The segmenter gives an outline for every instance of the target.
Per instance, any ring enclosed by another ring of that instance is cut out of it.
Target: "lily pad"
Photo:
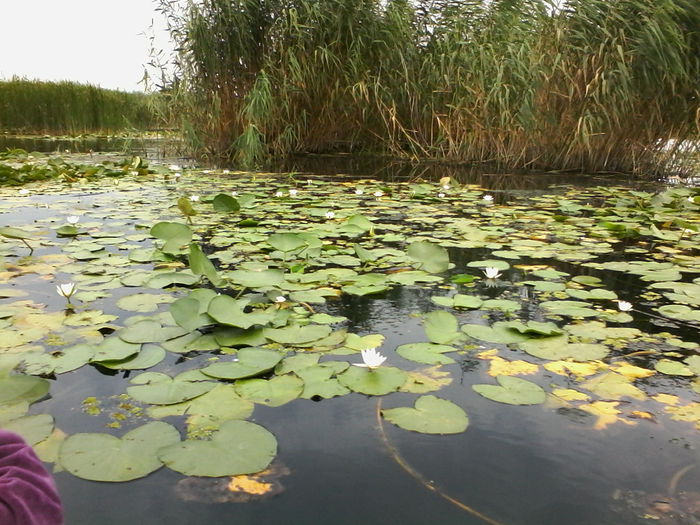
[[[450,357],[443,355],[444,353],[455,352],[457,349],[451,346],[428,343],[409,343],[397,347],[396,352],[406,359],[427,364],[450,364],[456,361]]]
[[[546,396],[545,391],[535,383],[516,377],[500,375],[495,378],[500,385],[476,384],[472,386],[475,391],[486,398],[502,403],[516,405],[531,405],[544,403]]]
[[[246,421],[233,420],[223,423],[210,440],[188,440],[161,448],[158,456],[169,468],[188,476],[220,477],[259,472],[265,469],[273,460],[277,452],[277,442],[274,436],[262,426]]]
[[[236,391],[242,398],[250,400],[256,403],[274,407],[280,406],[289,402],[299,397],[304,388],[304,384],[303,380],[292,375],[283,375],[281,376],[275,376],[268,380],[262,379],[244,379],[237,381],[235,385]]]
[[[410,258],[419,263],[419,268],[430,273],[441,273],[445,271],[449,268],[449,254],[445,248],[437,244],[427,241],[417,241],[408,246],[407,253]]]
[[[133,378],[130,382],[136,386],[127,387],[127,394],[136,400],[141,402],[159,405],[167,405],[179,403],[199,396],[209,391],[215,387],[217,383],[205,381],[192,381],[180,380],[172,378],[166,374],[151,372],[145,372]]]
[[[404,407],[383,410],[382,414],[387,420],[404,429],[417,432],[431,434],[451,434],[460,433],[466,430],[469,420],[464,410],[452,402],[430,395],[420,397],[416,400],[414,408]]]
[[[202,373],[212,377],[229,380],[256,376],[269,371],[273,369],[282,358],[282,353],[272,350],[256,348],[243,348],[237,352],[237,361],[216,363],[202,369]]]
[[[157,421],[148,423],[125,434],[121,439],[108,434],[92,433],[80,433],[69,436],[64,442],[60,450],[59,461],[63,467],[77,477],[94,481],[113,482],[123,482],[143,477],[160,468],[162,464],[156,454],[159,449],[177,443],[180,439],[179,432],[172,426],[166,423]]]
[[[362,368],[351,366],[343,373],[338,376],[338,380],[341,384],[354,391],[369,395],[384,395],[397,390],[406,382],[407,376],[403,371],[393,367],[382,367],[375,369]]]

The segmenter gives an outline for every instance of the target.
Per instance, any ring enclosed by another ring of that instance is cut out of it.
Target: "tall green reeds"
[[[179,50],[175,108],[200,152],[250,163],[296,152],[369,151],[421,158],[495,162],[503,166],[592,171],[661,171],[695,144],[700,118],[700,3],[695,0],[570,0],[560,9],[543,0],[193,0],[184,11],[174,12],[171,2],[161,1]]]
[[[8,81],[0,81],[0,130],[10,132],[69,134],[78,134],[92,132],[110,132],[131,129],[145,130],[157,126],[155,115],[149,105],[148,95],[103,89],[95,86],[70,82],[43,82],[14,78]]]

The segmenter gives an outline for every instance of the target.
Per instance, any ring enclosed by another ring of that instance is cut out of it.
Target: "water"
[[[458,356],[458,363],[445,366],[454,383],[436,393],[466,409],[471,423],[465,433],[449,436],[432,436],[408,432],[376,419],[378,399],[357,394],[317,402],[299,399],[276,409],[257,405],[252,419],[276,435],[279,445],[277,460],[291,472],[280,479],[285,492],[260,502],[214,504],[187,502],[178,497],[175,488],[184,476],[164,468],[145,478],[126,483],[87,482],[60,470],[54,474],[65,506],[67,525],[143,523],[154,524],[230,523],[256,525],[280,522],[290,525],[478,524],[527,525],[619,525],[644,523],[613,497],[616,492],[665,493],[674,474],[684,467],[698,462],[698,436],[691,424],[659,418],[659,422],[639,421],[635,427],[616,423],[602,430],[593,430],[594,415],[544,404],[523,408],[496,403],[475,394],[470,385],[494,382],[486,373],[489,362]],[[56,206],[80,211],[116,227],[138,225],[143,219],[138,209],[143,203],[172,201],[180,192],[169,183],[141,183],[137,186],[114,180],[114,185],[62,188],[59,193],[32,197],[31,204],[2,210],[3,224],[51,224]],[[434,309],[430,298],[437,290],[405,285],[374,298],[346,296],[326,306],[330,314],[348,316],[347,329],[360,335],[380,332],[387,337],[382,350],[390,353],[392,364],[406,370],[419,367],[391,352],[398,345],[426,340],[420,321],[414,314]],[[52,413],[64,432],[103,432],[120,401],[112,397],[124,392],[133,373],[107,374],[89,365],[53,380],[50,398],[32,406],[35,413]],[[558,174],[544,177],[482,175],[466,180],[507,195],[509,191],[537,191],[551,183],[586,186],[591,180]],[[59,310],[61,305],[51,285],[34,275],[18,277],[11,286],[28,290],[31,299]],[[646,390],[672,393],[696,400],[683,379],[653,376]],[[627,278],[590,270],[605,281],[606,287],[635,297],[638,283]],[[201,365],[206,356],[189,361],[170,354],[158,369],[172,374]],[[96,301],[90,307],[119,315],[118,325],[129,315],[113,306],[115,299],[126,292],[117,290],[112,298]],[[416,395],[397,393],[380,398],[383,408],[412,405]],[[83,413],[81,402],[91,395],[103,400],[103,414],[94,418]],[[486,253],[453,248],[451,259],[461,271],[467,262]],[[700,474],[699,467],[682,477],[679,488],[685,491],[697,490]],[[684,324],[669,328],[677,335],[697,342],[697,330]],[[459,322],[479,319],[483,312],[458,313]],[[534,379],[544,386],[556,378],[546,370]],[[653,331],[653,320],[641,318],[636,326]],[[560,270],[570,271],[575,265],[547,260]],[[513,359],[523,358],[522,352],[504,350],[501,355]],[[53,246],[37,247],[35,256],[57,251]],[[637,182],[602,177],[594,183]],[[181,420],[169,418],[183,432]],[[131,418],[125,428],[142,422]],[[211,185],[219,185],[222,179],[212,179]],[[120,246],[108,248],[119,254]],[[490,291],[497,297],[503,290]]]

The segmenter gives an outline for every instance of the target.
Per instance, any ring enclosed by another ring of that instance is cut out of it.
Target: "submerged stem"
[[[380,436],[388,451],[399,466],[412,477],[427,489],[435,493],[452,504],[491,525],[503,525],[502,523],[485,515],[443,492],[440,488],[430,481],[426,480],[424,476],[408,463],[401,455],[397,448],[390,441],[385,431],[381,414],[381,409],[382,399],[378,398],[375,413]]]

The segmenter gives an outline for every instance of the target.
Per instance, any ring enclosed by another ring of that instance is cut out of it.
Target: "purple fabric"
[[[0,525],[59,525],[63,523],[61,502],[52,477],[47,471],[30,446],[18,435],[0,429]]]

